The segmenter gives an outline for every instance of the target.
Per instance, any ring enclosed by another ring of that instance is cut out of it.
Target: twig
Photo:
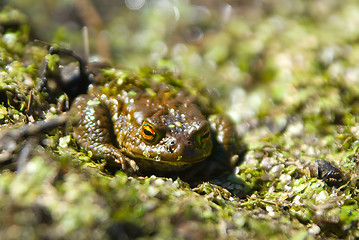
[[[26,142],[24,147],[20,146],[22,145],[21,141],[26,140],[30,137],[35,137],[46,132],[47,131],[65,125],[69,118],[69,113],[64,113],[58,117],[48,120],[40,121],[33,124],[27,124],[20,127],[19,128],[2,130],[0,133],[0,167],[8,166],[13,165],[15,161],[19,164],[19,168],[21,168],[31,155],[32,149],[28,146],[33,146],[36,142],[32,140]],[[15,152],[19,147],[23,147],[18,157],[16,158]]]
[[[16,139],[25,138],[31,136],[35,136],[39,134],[55,128],[61,126],[65,125],[68,119],[68,113],[65,113],[59,116],[59,117],[48,120],[40,121],[33,124],[27,124],[20,127],[16,129],[10,130],[8,134],[8,137],[12,137]],[[1,138],[0,141],[2,140]]]

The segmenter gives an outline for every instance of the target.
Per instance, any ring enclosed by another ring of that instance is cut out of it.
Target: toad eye
[[[155,128],[151,125],[147,123],[144,123],[142,126],[141,133],[142,137],[146,140],[150,142],[154,142],[157,138],[158,134],[156,132]]]
[[[201,138],[201,142],[203,143],[209,140],[211,135],[210,132],[209,128],[207,127],[205,131],[202,133]]]

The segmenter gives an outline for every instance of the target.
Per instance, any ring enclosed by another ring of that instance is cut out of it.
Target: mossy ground
[[[102,16],[104,26],[102,32],[90,25],[90,42],[95,52],[105,57],[109,55],[116,66],[137,71],[142,67],[164,68],[181,73],[183,79],[196,91],[199,86],[207,86],[218,99],[217,107],[231,116],[248,149],[244,161],[230,176],[206,182],[194,188],[179,179],[160,178],[155,176],[134,178],[119,172],[113,177],[102,173],[84,152],[80,152],[64,126],[42,134],[0,141],[0,164],[3,170],[0,176],[0,236],[5,239],[254,239],[353,239],[359,237],[358,163],[359,111],[359,4],[355,0],[331,1],[263,1],[200,2],[152,1],[137,11],[125,10],[124,4],[118,9],[109,3],[97,7],[102,15],[106,8],[113,10]],[[30,1],[13,1],[12,5],[22,9],[28,16],[13,8],[5,7],[0,13],[0,136],[11,128],[55,117],[63,112],[60,102],[66,102],[66,97],[56,86],[50,86],[51,94],[36,90],[47,51],[42,44],[31,41],[35,35],[47,41],[70,44],[75,51],[82,46],[82,39],[73,22],[54,22],[51,31],[42,13],[32,17],[30,12],[41,7]],[[310,166],[318,160],[333,161],[343,174],[343,180],[337,184],[312,174]],[[104,47],[96,49],[96,37],[91,38],[91,33],[106,35],[111,51],[100,54]],[[45,13],[62,12],[69,5],[49,0]],[[27,19],[33,24],[29,27]]]

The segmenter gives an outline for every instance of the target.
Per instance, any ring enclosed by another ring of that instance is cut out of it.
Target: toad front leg
[[[218,115],[211,115],[208,120],[212,130],[212,140],[214,144],[212,154],[209,159],[211,164],[206,165],[210,176],[212,173],[221,172],[232,171],[234,167],[238,165],[242,160],[245,150],[245,146],[241,142],[236,132],[235,127],[232,122],[227,115],[220,114]]]
[[[139,169],[135,161],[128,158],[115,145],[113,129],[108,110],[98,99],[87,95],[81,95],[76,98],[71,108],[71,114],[75,116],[78,119],[73,127],[73,135],[77,142],[85,149],[92,152],[94,157],[98,159],[105,158],[108,165],[120,165],[125,172],[130,173],[138,171]]]

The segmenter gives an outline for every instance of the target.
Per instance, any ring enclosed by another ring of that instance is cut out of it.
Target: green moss
[[[115,80],[119,86],[131,80],[144,87],[148,86],[148,80],[171,83],[174,91],[184,86],[201,99],[202,94],[215,96],[215,106],[231,115],[248,148],[244,161],[231,175],[215,179],[193,187],[180,180],[157,177],[130,177],[119,171],[114,176],[102,170],[102,163],[91,161],[91,153],[79,151],[73,138],[62,128],[55,129],[35,138],[21,139],[11,145],[11,139],[6,142],[7,149],[0,148],[0,194],[1,200],[0,235],[6,239],[108,239],[112,238],[167,239],[347,239],[358,238],[358,179],[357,175],[359,136],[358,114],[359,74],[357,67],[359,56],[358,34],[359,4],[353,0],[320,2],[322,1],[260,1],[232,6],[232,15],[227,18],[223,16],[225,7],[209,5],[199,7],[187,2],[153,2],[144,9],[136,11],[127,11],[123,8],[107,12],[105,28],[110,36],[111,51],[115,67],[103,69],[105,80]],[[42,44],[32,42],[28,22],[36,22],[32,29],[46,38],[53,31],[52,38],[42,40],[60,42],[75,46],[80,45],[79,31],[72,32],[73,22],[60,28],[48,28],[43,11],[25,15],[9,6],[0,10],[0,136],[11,127],[49,118],[61,113],[57,103],[66,101],[66,96],[56,86],[50,86],[52,93],[38,91],[36,87],[41,77],[42,62],[47,59],[50,68],[56,68],[60,58],[56,55],[48,55]],[[327,179],[313,174],[311,167],[318,160],[326,160],[334,163],[347,177],[338,185],[329,184]],[[50,1],[48,9],[58,8],[60,12],[69,5]],[[23,11],[33,11],[34,1],[22,1]],[[28,158],[24,157],[26,145],[34,149]],[[15,168],[8,162],[28,159]],[[91,46],[95,45],[95,37],[90,34]],[[1,159],[11,152],[9,161]],[[109,86],[102,91],[116,91]],[[213,106],[203,99],[206,106]]]

